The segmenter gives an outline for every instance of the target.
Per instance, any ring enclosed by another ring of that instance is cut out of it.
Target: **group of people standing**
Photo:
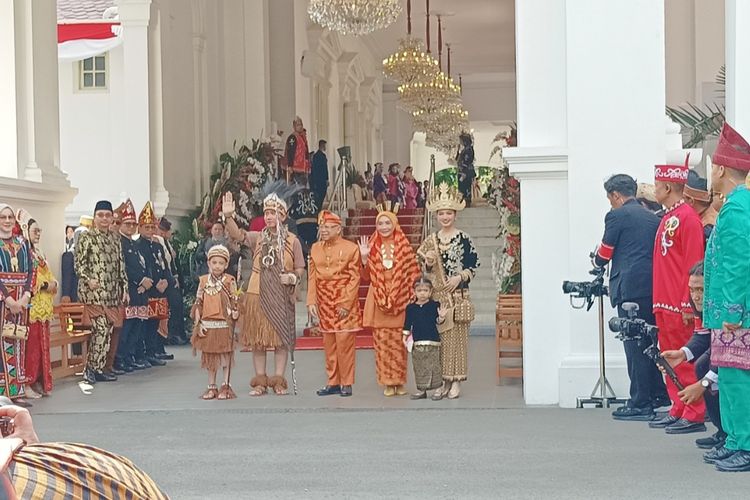
[[[441,229],[427,239],[416,253],[399,226],[396,203],[379,206],[375,234],[356,243],[342,238],[342,218],[326,210],[319,215],[319,241],[311,246],[308,264],[307,309],[323,338],[327,382],[316,394],[352,396],[355,379],[355,334],[364,327],[372,327],[376,361],[376,377],[386,396],[406,395],[408,349],[412,350],[417,391],[413,398],[426,398],[426,391],[435,389],[432,399],[455,398],[460,395],[460,382],[467,379],[468,327],[474,316],[468,288],[478,266],[477,254],[470,237],[455,227],[456,215],[465,205],[457,190],[442,184],[428,202],[428,208],[436,213]],[[209,250],[210,273],[201,278],[194,315],[196,322],[192,345],[201,352],[201,366],[209,371],[209,383],[203,399],[230,399],[235,396],[228,377],[232,366],[235,348],[231,331],[238,322],[240,345],[253,351],[254,376],[250,382],[250,396],[288,393],[289,384],[285,376],[287,361],[295,346],[295,294],[306,269],[299,240],[286,229],[287,202],[274,194],[267,196],[263,205],[266,227],[260,231],[241,230],[234,220],[236,205],[231,193],[226,193],[221,204],[229,238],[253,249],[253,272],[244,293],[238,293],[234,279],[225,272],[228,251],[220,244]],[[360,283],[370,283],[363,311],[359,308]],[[274,371],[267,370],[267,353],[274,350]],[[216,383],[216,371],[224,367],[225,378],[220,388]]]
[[[664,430],[668,434],[681,434],[705,431],[705,413],[719,430],[712,436],[696,440],[696,445],[707,450],[703,459],[721,471],[750,471],[750,306],[750,144],[726,123],[712,161],[710,194],[706,181],[690,171],[686,160],[684,165],[656,165],[653,198],[659,205],[656,215],[638,204],[635,180],[624,174],[615,175],[604,184],[613,210],[606,215],[604,237],[595,258],[595,265],[602,266],[611,260],[610,296],[621,317],[625,315],[622,306],[626,301],[640,303],[638,317],[658,326],[658,343],[663,356],[674,369],[676,380],[666,376],[666,387],[654,365],[642,352],[650,343],[650,339],[629,339],[624,342],[631,384],[631,400],[612,414],[615,419],[648,421],[651,428]],[[654,409],[672,404],[666,415],[656,417]]]
[[[366,171],[365,178],[366,184],[373,194],[374,201],[381,204],[387,201],[398,204],[408,209],[424,207],[428,196],[428,183],[417,181],[413,174],[413,167],[407,165],[402,174],[400,163],[394,163],[390,164],[387,172],[383,172],[383,163],[375,163],[374,175]]]
[[[50,270],[46,259],[39,247],[41,228],[36,220],[24,209],[15,210],[7,204],[0,204],[0,318],[2,353],[2,370],[0,382],[0,395],[9,397],[21,405],[27,405],[25,398],[35,399],[50,394],[52,387],[49,336],[49,323],[53,316],[52,300],[57,291],[58,283]]]

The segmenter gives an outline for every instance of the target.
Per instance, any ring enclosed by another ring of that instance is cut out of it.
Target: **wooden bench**
[[[498,295],[496,313],[497,384],[499,385],[502,377],[513,378],[523,378],[522,355],[523,340],[522,335],[522,300],[521,295],[512,295]],[[505,362],[510,359],[514,360],[512,366]]]
[[[83,327],[83,304],[77,303],[67,303],[55,306],[54,310],[56,315],[50,323],[50,349],[60,348],[61,352],[60,359],[52,362],[52,371],[53,379],[60,379],[83,371],[88,350],[88,343],[91,331]],[[81,347],[81,356],[73,355],[71,346],[79,343]]]

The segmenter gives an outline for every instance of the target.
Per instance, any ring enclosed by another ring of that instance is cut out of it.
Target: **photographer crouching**
[[[625,319],[628,313],[622,309],[622,304],[630,301],[639,305],[639,318],[650,324],[655,324],[652,308],[652,266],[654,242],[660,219],[636,201],[637,184],[633,178],[623,173],[611,177],[603,184],[612,209],[606,216],[604,236],[593,260],[595,266],[602,267],[611,261],[609,290],[612,306],[617,308],[618,316]],[[630,398],[627,404],[614,411],[612,415],[615,420],[626,420],[649,421],[655,417],[654,409],[670,404],[662,377],[655,365],[644,353],[650,342],[648,337],[636,340],[623,340],[630,383]]]

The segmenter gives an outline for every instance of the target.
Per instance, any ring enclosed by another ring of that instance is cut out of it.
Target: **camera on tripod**
[[[622,309],[627,313],[628,317],[624,318],[614,317],[609,320],[609,330],[619,334],[615,337],[621,340],[638,340],[646,338],[650,338],[655,343],[658,333],[658,327],[648,324],[645,320],[637,318],[639,308],[638,304],[627,302],[622,304]]]
[[[604,283],[605,267],[595,267],[588,272],[595,277],[590,281],[584,282],[563,281],[562,286],[563,293],[570,295],[571,306],[576,309],[582,309],[585,303],[587,311],[590,310],[596,297],[602,297],[608,294],[607,286]],[[579,307],[574,303],[574,299],[584,299],[584,301]],[[593,260],[595,254],[591,252],[590,256]]]

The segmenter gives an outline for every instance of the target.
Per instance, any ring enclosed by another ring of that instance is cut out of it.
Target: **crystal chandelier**
[[[468,126],[468,113],[460,102],[448,104],[435,110],[428,110],[420,109],[413,112],[413,126],[418,131],[441,133],[453,131],[459,131]]]
[[[402,8],[399,0],[310,0],[308,14],[313,21],[325,28],[346,35],[350,34],[359,36],[367,34],[380,29],[386,28],[396,20],[401,12]]]
[[[395,80],[400,84],[407,84],[415,82],[427,82],[436,77],[439,71],[439,64],[424,47],[421,39],[412,37],[411,22],[411,0],[407,0],[407,36],[399,40],[399,46],[395,53],[383,60],[383,71],[386,77]]]
[[[398,48],[396,52],[383,60],[383,71],[386,77],[395,80],[400,84],[423,83],[427,83],[436,77],[439,71],[438,66],[438,61],[433,58],[430,54],[425,52],[423,44],[420,39],[407,35],[407,37],[400,39]]]
[[[407,111],[416,111],[421,109],[429,112],[445,106],[451,103],[460,101],[461,91],[461,87],[443,72],[439,72],[437,76],[428,82],[415,82],[399,85],[398,90],[400,97],[400,106]]]

